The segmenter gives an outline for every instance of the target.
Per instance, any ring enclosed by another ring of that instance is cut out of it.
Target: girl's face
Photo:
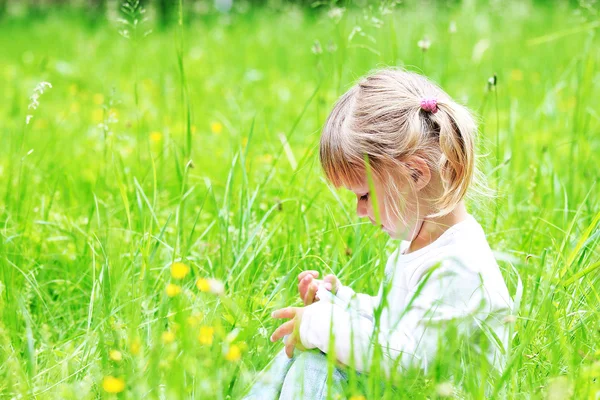
[[[397,198],[389,198],[389,195],[381,183],[374,179],[374,187],[376,195],[380,221],[380,228],[393,238],[395,239],[412,241],[419,231],[423,222],[421,215],[425,215],[423,208],[423,204],[419,201],[418,190],[408,184],[400,185],[400,192]],[[360,218],[368,217],[370,221],[373,225],[377,225],[373,200],[373,195],[370,190],[366,174],[361,182],[345,187],[356,195],[357,199],[357,213]],[[397,211],[395,212],[391,209],[392,205],[396,205]]]

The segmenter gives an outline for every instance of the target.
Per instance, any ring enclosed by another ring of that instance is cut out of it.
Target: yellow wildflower
[[[209,279],[200,278],[196,281],[196,285],[199,290],[203,292],[210,292],[214,294],[221,295],[224,293],[224,284],[220,281],[215,279],[207,278]]]
[[[510,79],[514,81],[522,81],[524,76],[522,71],[518,69],[513,69],[510,74]]]
[[[168,297],[174,297],[181,293],[181,287],[175,284],[169,283],[166,288],[166,293]]]
[[[139,338],[134,338],[130,344],[130,351],[133,355],[137,355],[140,353],[141,347],[141,342]]]
[[[259,161],[265,163],[271,163],[273,160],[273,156],[270,154],[265,154],[258,157]]]
[[[195,327],[199,325],[203,318],[203,315],[201,314],[194,314],[187,318],[187,324],[191,327]]]
[[[150,133],[150,140],[155,143],[160,142],[162,139],[162,133],[158,131],[154,131]]]
[[[162,333],[161,338],[163,343],[165,344],[169,344],[175,341],[175,334],[171,331],[166,331]]]
[[[124,379],[111,376],[106,376],[103,380],[103,389],[108,393],[118,393],[122,392],[125,388],[125,383]]]
[[[94,94],[93,99],[94,103],[98,105],[100,105],[104,102],[104,98],[103,94],[97,93],[98,94]]]
[[[48,125],[46,120],[42,118],[41,118],[34,120],[34,127],[36,128],[45,129],[47,126]]]
[[[211,129],[212,133],[216,134],[220,134],[221,133],[223,129],[223,125],[219,122],[212,122],[211,125]]]
[[[214,335],[214,328],[212,327],[202,326],[201,328],[200,326],[200,331],[198,337],[198,339],[201,344],[210,345],[212,344]]]
[[[183,279],[190,272],[190,268],[185,264],[180,262],[176,262],[172,264],[170,268],[171,272],[171,276],[175,279]]]
[[[203,292],[209,292],[211,288],[211,287],[210,283],[208,279],[201,278],[197,280],[196,285],[199,290]]]
[[[348,399],[351,400],[366,400],[365,396],[361,395],[353,395]]]
[[[122,360],[122,355],[120,351],[116,350],[111,350],[109,353],[109,358],[113,361],[114,361],[118,362]]]
[[[229,361],[238,361],[241,357],[241,351],[240,347],[234,344],[232,344],[229,348],[225,356],[225,359]]]
[[[104,114],[104,113],[103,109],[99,108],[97,109],[95,109],[92,113],[92,121],[95,123],[99,123],[103,122]]]
[[[80,111],[80,107],[79,103],[75,102],[72,102],[70,106],[70,111],[73,113],[78,113]]]

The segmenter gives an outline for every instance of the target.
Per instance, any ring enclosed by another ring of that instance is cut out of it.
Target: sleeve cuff
[[[355,293],[354,290],[347,286],[346,286],[341,285],[338,289],[335,295],[347,305],[351,303],[350,302]]]
[[[336,311],[340,312],[343,310],[338,306],[330,302],[319,301],[304,308],[302,319],[299,330],[300,341],[306,349],[325,348],[329,340],[331,322],[332,320],[332,313]]]

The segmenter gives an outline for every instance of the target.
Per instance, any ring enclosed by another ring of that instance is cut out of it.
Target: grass
[[[368,7],[327,14],[287,6],[280,10],[242,8],[231,15],[206,14],[164,30],[155,27],[151,15],[128,40],[118,33],[125,27],[107,20],[88,25],[75,11],[55,11],[46,16],[7,18],[0,25],[1,148],[0,160],[0,398],[238,398],[254,376],[282,346],[267,340],[277,323],[269,317],[273,308],[298,303],[294,279],[302,269],[333,271],[357,291],[375,293],[387,254],[397,245],[355,217],[352,195],[331,190],[322,178],[317,156],[318,133],[334,100],[361,75],[378,66],[402,65],[429,75],[458,100],[476,110],[480,118],[482,165],[491,187],[500,189],[496,200],[472,200],[468,207],[483,225],[513,294],[522,279],[523,295],[507,369],[503,377],[489,377],[446,356],[429,375],[411,374],[398,378],[399,388],[378,393],[380,377],[376,372],[351,385],[352,394],[375,398],[436,398],[451,380],[464,398],[597,398],[600,387],[600,291],[598,153],[600,149],[600,97],[598,21],[594,9],[523,2],[494,3],[484,6],[467,2],[446,7]],[[27,109],[33,89],[43,80],[53,85],[40,96],[38,109]],[[181,280],[171,275],[172,262],[181,261],[191,269]],[[432,43],[424,54],[416,43],[426,35]],[[496,72],[498,85],[490,90],[487,81]],[[223,282],[225,294],[214,294],[216,283]]]

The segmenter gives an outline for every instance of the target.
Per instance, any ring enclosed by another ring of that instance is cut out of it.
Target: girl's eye
[[[369,193],[366,194],[360,197],[361,202],[362,201],[364,201],[368,200],[369,194]]]

